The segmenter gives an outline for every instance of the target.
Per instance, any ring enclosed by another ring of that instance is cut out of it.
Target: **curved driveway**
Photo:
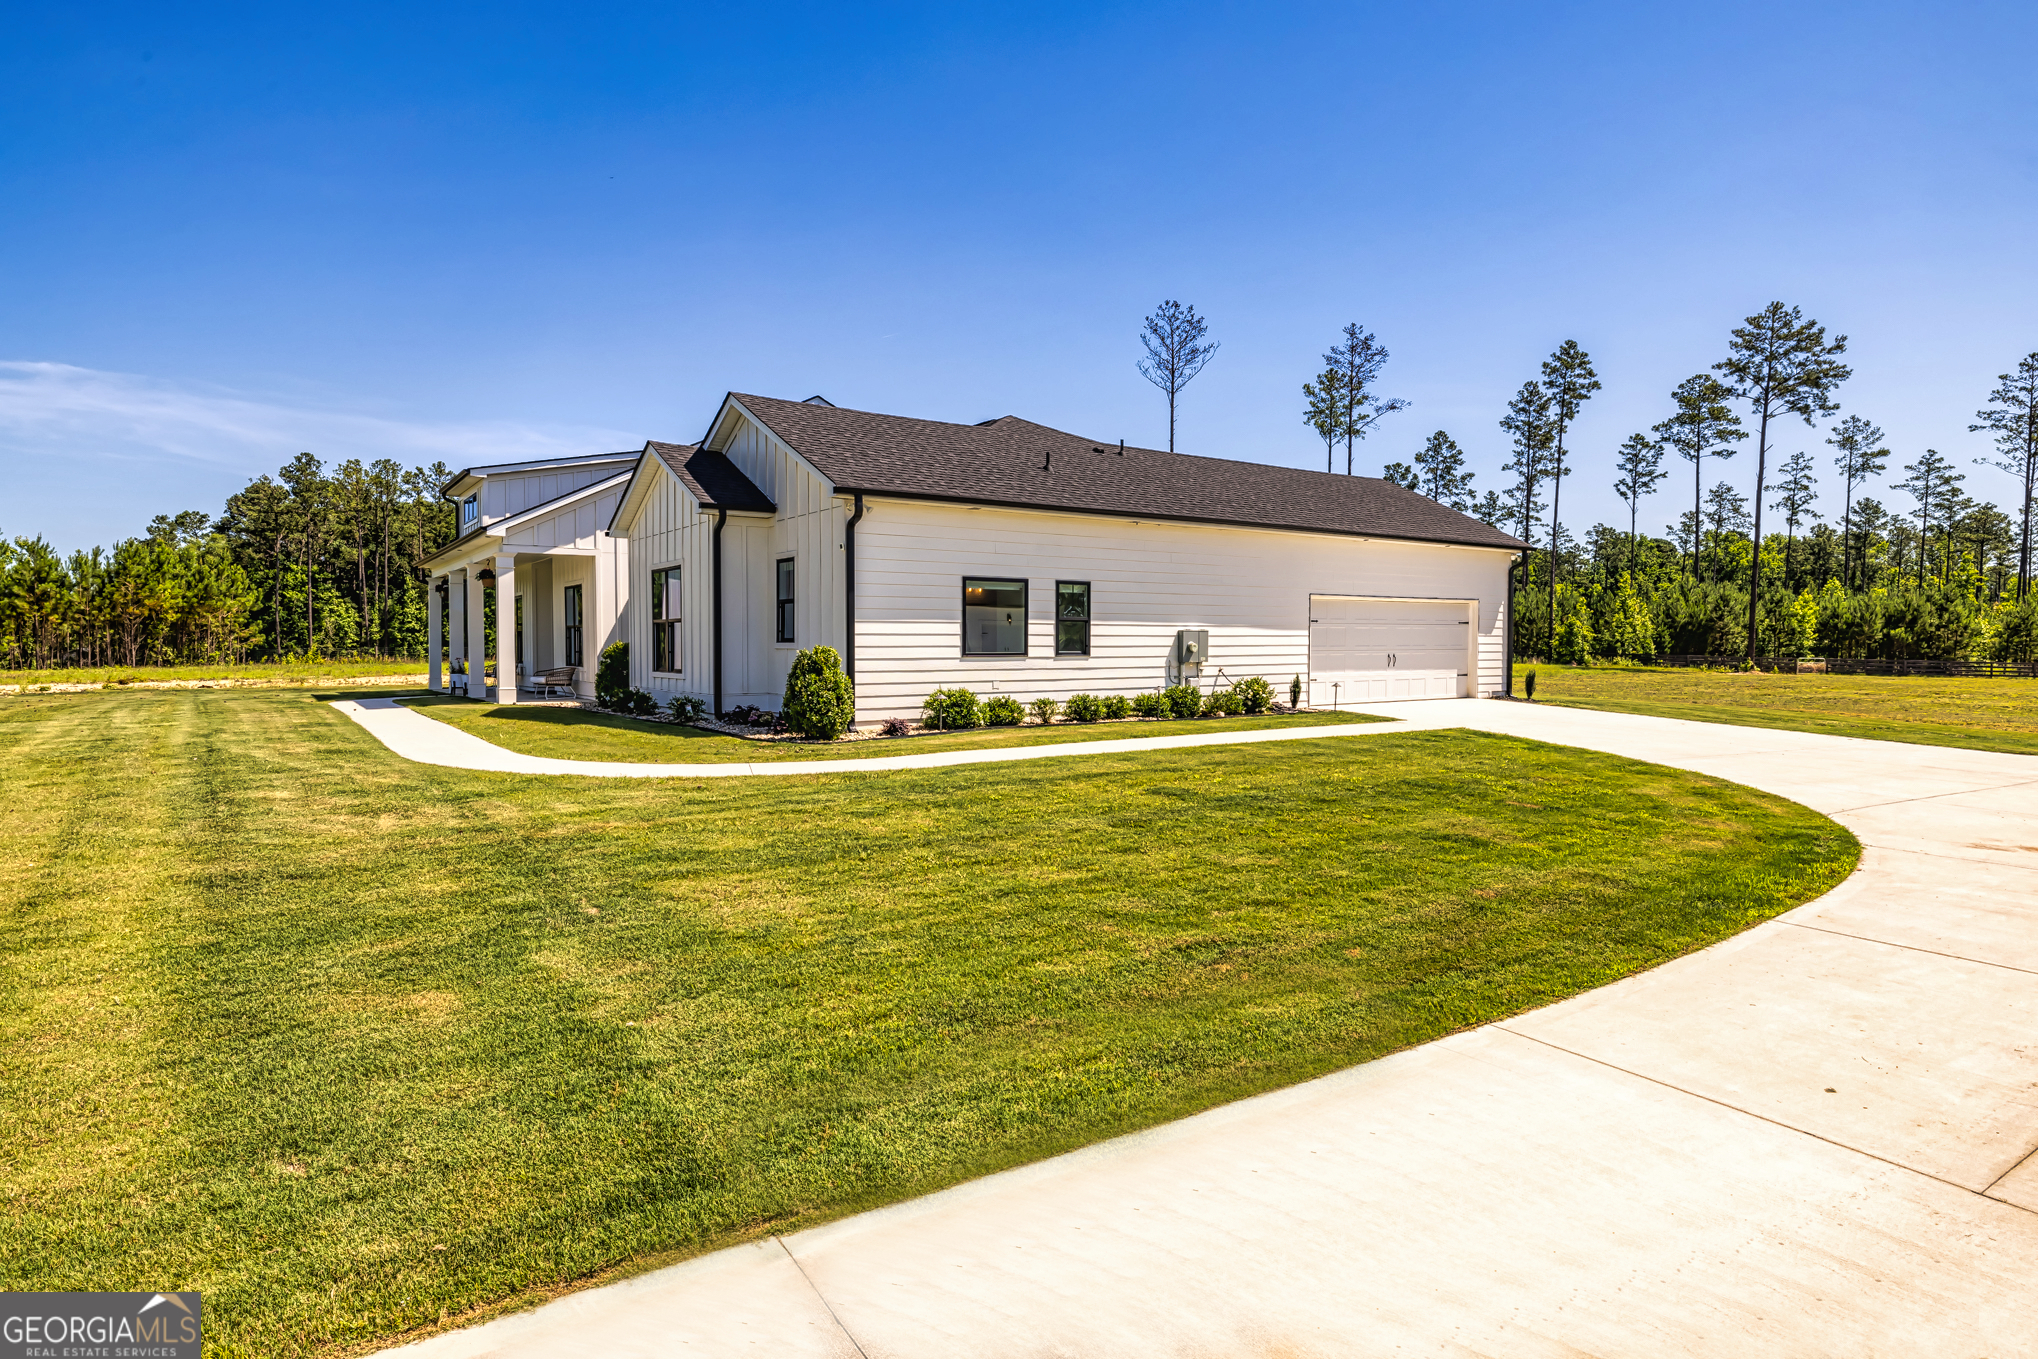
[[[1413,726],[1496,730],[1695,770],[1792,797],[1847,824],[1866,846],[1861,870],[1828,896],[1698,954],[1551,1007],[1149,1131],[790,1236],[731,1249],[405,1349],[416,1356],[713,1355],[936,1357],[1460,1355],[2038,1356],[2038,1351],[2038,758],[1473,700],[1380,707],[1408,725],[1336,728],[1336,736],[1384,735]],[[1082,746],[1082,753],[1125,753],[1131,741]]]

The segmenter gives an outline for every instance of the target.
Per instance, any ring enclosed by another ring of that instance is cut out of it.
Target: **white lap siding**
[[[872,498],[856,533],[858,720],[915,715],[929,690],[952,685],[1019,698],[1142,692],[1164,685],[1167,661],[1178,629],[1208,629],[1211,640],[1203,683],[1263,676],[1284,698],[1292,676],[1309,677],[1309,596],[1327,594],[1477,601],[1476,672],[1469,692],[1491,695],[1501,687],[1503,594],[1511,552],[1237,527],[1233,528]],[[961,582],[967,575],[1028,581],[1028,656],[961,656]],[[1057,580],[1084,580],[1091,584],[1091,650],[1088,656],[1055,656],[1054,601]]]

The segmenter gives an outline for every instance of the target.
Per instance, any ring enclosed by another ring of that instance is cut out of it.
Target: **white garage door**
[[[1461,602],[1388,600],[1346,596],[1313,595],[1310,604],[1311,703],[1316,706],[1463,696],[1467,691],[1472,605]]]

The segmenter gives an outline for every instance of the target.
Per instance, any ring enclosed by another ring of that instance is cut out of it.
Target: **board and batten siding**
[[[857,680],[859,721],[915,716],[930,689],[953,686],[1019,698],[1141,692],[1161,687],[1177,629],[1209,629],[1211,650],[1201,673],[1205,685],[1262,676],[1284,697],[1291,676],[1309,677],[1309,597],[1324,594],[1477,601],[1476,671],[1467,692],[1496,694],[1504,682],[1503,600],[1511,551],[1230,526],[1202,525],[868,497],[857,535]],[[978,575],[1029,581],[1027,657],[962,657],[961,581]],[[1053,602],[1056,580],[1091,582],[1092,640],[1089,656],[1055,656]]]
[[[483,524],[518,514],[613,476],[628,467],[628,459],[624,459],[524,474],[495,473],[485,477],[479,493],[481,517]]]

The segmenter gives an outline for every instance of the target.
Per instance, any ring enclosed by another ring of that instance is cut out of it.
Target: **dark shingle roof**
[[[683,483],[704,508],[743,511],[773,512],[774,503],[720,452],[701,450],[698,445],[681,445],[649,441],[647,446]]]
[[[1261,464],[1104,444],[1009,416],[980,425],[952,424],[735,393],[731,396],[827,477],[838,490],[1104,514],[1306,530],[1521,550],[1519,539],[1390,482]]]

